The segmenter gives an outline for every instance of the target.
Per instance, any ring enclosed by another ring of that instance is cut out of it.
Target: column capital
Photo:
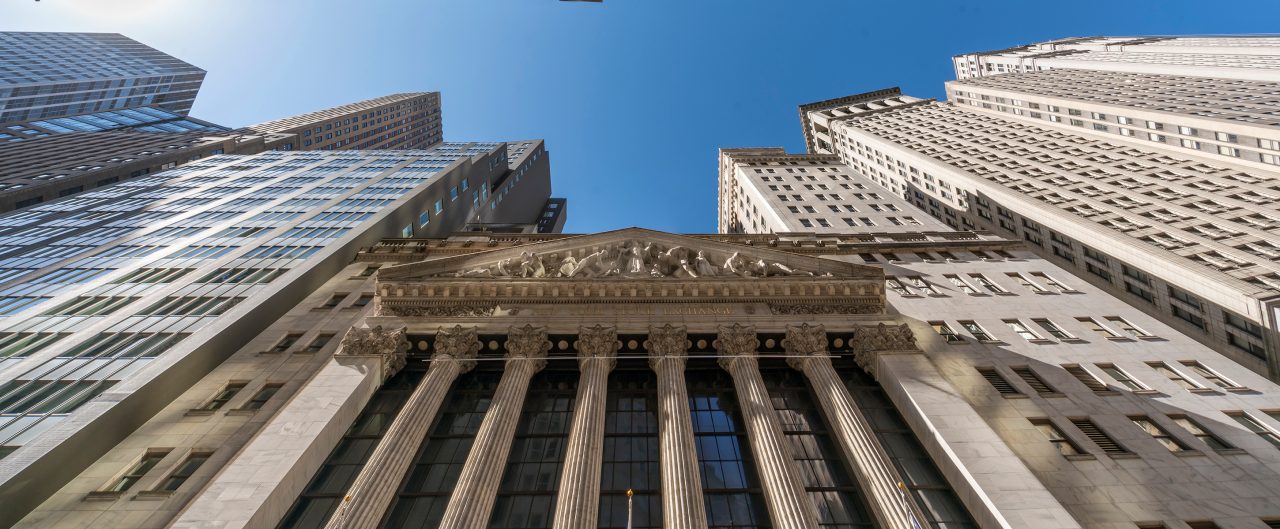
[[[882,323],[876,325],[857,326],[853,337],[850,341],[853,349],[855,363],[878,381],[877,361],[880,354],[899,352],[916,352],[921,351],[916,344],[916,339],[908,324],[904,323],[896,326]]]
[[[756,328],[752,325],[743,325],[735,323],[728,326],[718,326],[718,336],[712,343],[718,353],[718,363],[725,369],[729,369],[732,364],[743,359],[755,360],[760,341],[756,338]]]
[[[482,346],[478,338],[478,332],[476,327],[464,327],[457,325],[451,329],[442,327],[437,332],[432,360],[453,360],[459,363],[460,373],[468,371],[475,366],[475,357]]]
[[[648,337],[643,344],[650,356],[649,362],[652,368],[657,368],[661,361],[677,361],[680,365],[684,365],[688,350],[692,345],[687,336],[687,327],[666,324],[661,327],[650,326]]]
[[[803,371],[804,365],[816,357],[826,357],[828,353],[825,327],[820,324],[813,327],[806,322],[798,326],[790,325],[786,326],[786,337],[780,342],[787,354],[787,362],[792,368]]]
[[[407,352],[410,347],[407,337],[407,327],[402,327],[391,329],[387,329],[380,325],[372,328],[364,327],[351,327],[343,337],[335,356],[358,356],[379,357],[382,361],[382,381],[388,380],[407,364]]]
[[[529,323],[522,327],[509,327],[507,339],[505,343],[507,360],[532,360],[535,367],[535,371],[540,370],[545,366],[548,351],[553,347],[548,338],[548,331],[546,327],[535,327]]]
[[[575,343],[575,348],[581,356],[579,362],[581,366],[585,366],[586,361],[596,358],[606,358],[611,370],[616,364],[616,354],[622,345],[617,336],[617,328],[613,326],[603,326],[598,324],[591,327],[579,327],[578,337]]]

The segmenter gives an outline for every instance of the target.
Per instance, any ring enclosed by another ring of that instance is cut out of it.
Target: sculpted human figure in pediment
[[[581,258],[557,253],[542,254],[526,251],[515,257],[505,258],[491,265],[464,269],[447,275],[464,278],[564,278],[581,279],[614,277],[629,278],[695,278],[733,276],[748,278],[780,276],[814,276],[811,272],[796,270],[782,263],[761,259],[751,260],[736,251],[721,261],[704,250],[696,250],[677,245],[665,247],[656,243],[633,239],[598,248]]]

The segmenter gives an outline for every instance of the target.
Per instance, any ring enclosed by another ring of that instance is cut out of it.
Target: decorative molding
[[[802,370],[805,362],[810,360],[812,356],[826,356],[828,352],[826,331],[823,325],[810,326],[807,322],[798,326],[790,325],[786,326],[786,336],[781,342],[788,356],[787,364],[796,369]]]
[[[854,351],[854,359],[858,366],[871,375],[874,379],[879,380],[877,362],[880,355],[904,352],[916,352],[921,351],[916,344],[916,339],[908,324],[904,324],[893,326],[881,323],[874,326],[857,326],[850,343]]]
[[[609,359],[610,370],[616,363],[616,353],[623,346],[617,336],[617,328],[613,326],[603,326],[598,324],[591,327],[579,327],[579,332],[575,344],[575,349],[584,357],[580,359],[580,365],[592,358],[604,357]]]
[[[668,360],[677,360],[682,363],[687,355],[692,343],[687,337],[687,327],[665,324],[661,327],[650,326],[648,338],[644,341],[643,345],[649,354],[651,367],[657,369],[659,361]]]
[[[442,327],[438,330],[434,345],[435,352],[432,356],[433,361],[447,358],[458,361],[460,366],[460,372],[467,372],[476,365],[475,358],[482,345],[478,338],[478,331],[476,327],[463,327],[459,325],[451,329]]]
[[[382,361],[382,380],[385,381],[402,369],[407,364],[407,352],[411,346],[407,338],[407,328],[387,329],[380,325],[371,328],[351,327],[340,342],[339,351],[334,355],[345,356],[360,356],[379,357]]]
[[[782,304],[768,303],[769,308],[772,314],[779,315],[809,315],[832,314],[878,314],[882,312],[883,305],[875,304]]]
[[[501,309],[495,304],[469,305],[453,305],[431,306],[411,305],[407,306],[401,305],[380,305],[379,315],[386,316],[413,317],[486,317],[495,315]],[[501,310],[502,315],[517,315],[520,309]]]
[[[511,360],[533,360],[536,367],[535,372],[545,366],[547,353],[552,347],[552,343],[548,340],[548,331],[546,327],[535,327],[529,323],[522,327],[510,327],[505,345],[507,350],[506,359]]]

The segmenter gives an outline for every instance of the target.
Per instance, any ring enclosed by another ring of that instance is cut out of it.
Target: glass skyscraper
[[[0,124],[39,120],[109,110],[153,106],[183,115],[189,112],[205,75],[204,70],[119,34],[94,33],[0,32]]]

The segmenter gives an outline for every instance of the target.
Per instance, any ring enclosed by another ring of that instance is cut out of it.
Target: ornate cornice
[[[813,326],[803,322],[800,326],[790,325],[786,326],[786,335],[781,344],[789,355],[810,355],[827,354],[827,340],[825,327],[821,324]]]
[[[883,306],[875,304],[850,304],[846,303],[832,304],[816,304],[812,303],[790,304],[768,303],[770,313],[778,315],[804,315],[827,314],[880,314],[883,310]]]
[[[535,370],[539,370],[545,366],[548,351],[553,347],[548,338],[548,331],[546,327],[536,327],[530,324],[520,327],[510,327],[505,345],[507,352],[506,356],[508,360],[534,361]]]
[[[591,358],[607,358],[611,367],[616,365],[616,353],[622,346],[617,336],[617,328],[613,326],[603,326],[598,324],[591,327],[579,327],[579,333],[575,344],[575,348],[581,356],[580,365]]]
[[[405,366],[407,362],[407,352],[411,346],[407,339],[407,329],[403,327],[392,329],[386,329],[380,325],[372,328],[365,328],[353,327],[345,334],[335,355],[359,357],[379,357],[382,361],[382,381],[387,380]]]
[[[668,360],[679,361],[682,366],[692,344],[687,337],[687,327],[666,324],[661,327],[650,326],[648,336],[643,345],[650,355],[650,366],[656,369],[660,362]]]
[[[906,323],[894,326],[881,323],[873,326],[867,325],[857,326],[854,332],[854,336],[850,341],[854,351],[854,360],[860,367],[874,378],[879,381],[878,367],[877,363],[880,354],[906,353],[919,351],[914,334]]]
[[[436,336],[432,361],[443,360],[459,361],[460,372],[465,372],[475,367],[475,358],[482,345],[478,338],[478,331],[476,327],[463,327],[459,325],[452,328],[440,328]]]

